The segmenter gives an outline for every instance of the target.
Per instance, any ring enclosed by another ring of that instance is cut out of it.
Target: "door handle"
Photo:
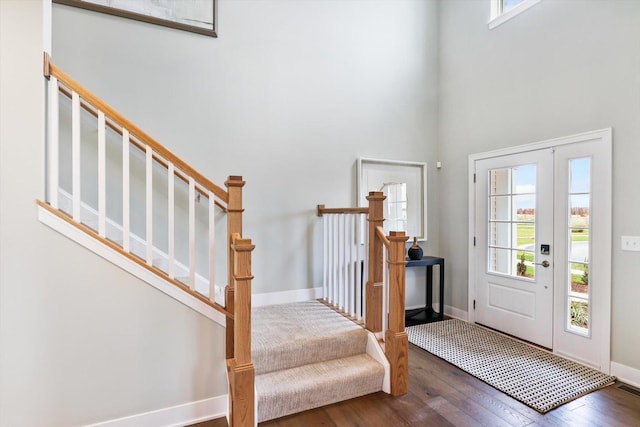
[[[549,261],[545,260],[541,263],[533,263],[536,265],[540,265],[545,268],[548,268],[550,265]]]

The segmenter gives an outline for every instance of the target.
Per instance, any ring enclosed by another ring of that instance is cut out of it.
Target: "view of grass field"
[[[517,258],[520,263],[524,260],[526,267],[526,274],[519,274],[525,277],[534,278],[534,269],[532,263],[535,262],[535,223],[535,214],[518,214],[516,228],[516,244],[518,248],[525,249],[517,252]],[[571,228],[571,242],[589,242],[589,216],[584,215],[572,215],[570,220]],[[571,272],[572,291],[586,294],[588,290],[587,284],[583,283],[584,271],[589,269],[585,258],[585,263],[577,262],[572,262],[570,266]]]

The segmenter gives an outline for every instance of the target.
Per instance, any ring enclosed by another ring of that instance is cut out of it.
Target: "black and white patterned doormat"
[[[542,413],[550,410],[583,395],[614,383],[615,378],[588,367],[565,359],[533,346],[457,319],[408,327],[406,329],[410,342],[462,369],[481,380]]]

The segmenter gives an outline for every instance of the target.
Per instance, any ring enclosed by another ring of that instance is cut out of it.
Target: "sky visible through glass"
[[[514,168],[514,183],[513,194],[532,194],[529,196],[523,196],[519,197],[519,207],[524,208],[535,208],[536,176],[536,166],[532,164],[530,165],[525,165]],[[585,158],[583,159],[574,159],[571,164],[571,174],[570,193],[590,193],[590,159]],[[579,201],[580,207],[589,207],[589,198],[586,194],[584,197],[576,197],[573,201]]]
[[[524,0],[503,0],[503,13],[511,9],[523,1]]]

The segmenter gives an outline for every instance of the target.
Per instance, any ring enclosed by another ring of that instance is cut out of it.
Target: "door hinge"
[[[473,303],[473,308],[475,311],[476,307],[476,301],[474,298]]]
[[[476,173],[474,173],[473,176],[473,183],[476,183]]]
[[[473,240],[473,245],[475,248],[476,244],[476,238],[474,235]]]

